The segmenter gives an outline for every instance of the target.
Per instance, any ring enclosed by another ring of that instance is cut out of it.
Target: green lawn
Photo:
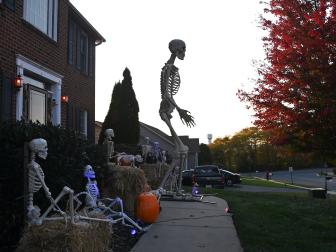
[[[276,251],[302,251],[306,252],[311,251],[336,251],[336,199],[314,199],[309,197],[307,193],[260,193],[236,192],[214,189],[208,189],[207,193],[217,193],[217,196],[222,198],[227,201],[232,212],[235,225],[243,247],[245,252],[252,251],[263,251],[267,252]]]

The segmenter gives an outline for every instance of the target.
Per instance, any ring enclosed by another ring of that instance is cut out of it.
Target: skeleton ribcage
[[[29,184],[28,188],[30,193],[35,193],[40,190],[40,189],[42,186],[42,184],[36,173],[36,172],[33,167],[29,167],[29,171],[28,175],[29,179]],[[37,169],[40,174],[42,178],[43,180],[44,178],[44,174],[42,169],[40,168],[42,167],[38,167]]]
[[[96,183],[92,182],[89,182],[87,185],[87,191],[94,200],[96,201],[99,196],[99,190]]]
[[[163,99],[165,95],[173,96],[174,95],[178,92],[180,85],[180,78],[178,70],[179,69],[175,66],[170,64],[166,64],[162,69],[161,74],[161,96]]]

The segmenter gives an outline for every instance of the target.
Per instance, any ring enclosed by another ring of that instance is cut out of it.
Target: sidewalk
[[[226,251],[230,252],[243,251],[235,228],[231,216],[224,211],[227,206],[226,200],[211,196],[206,196],[203,201],[213,201],[217,204],[209,204],[197,202],[161,201],[162,210],[159,217],[158,221],[144,234],[130,252],[187,252],[207,252]]]

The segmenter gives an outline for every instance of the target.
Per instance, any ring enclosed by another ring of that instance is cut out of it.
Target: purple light
[[[137,235],[135,234],[137,233],[135,228],[132,228],[131,231],[131,235],[133,236]]]

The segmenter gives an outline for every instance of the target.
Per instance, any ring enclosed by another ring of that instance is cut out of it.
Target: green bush
[[[24,143],[40,137],[45,139],[48,143],[48,156],[46,160],[37,159],[45,174],[46,183],[55,198],[65,185],[79,192],[84,190],[85,181],[82,175],[84,166],[89,163],[95,167],[98,177],[102,172],[104,161],[100,147],[90,143],[77,133],[58,127],[50,125],[43,125],[32,123],[16,122],[18,123],[0,123],[0,163],[1,170],[0,181],[0,203],[1,207],[0,218],[0,222],[2,226],[0,229],[0,250],[12,250],[20,237],[24,223]],[[41,189],[34,199],[34,204],[38,205],[44,209],[48,203]],[[64,205],[65,201],[60,203]]]

